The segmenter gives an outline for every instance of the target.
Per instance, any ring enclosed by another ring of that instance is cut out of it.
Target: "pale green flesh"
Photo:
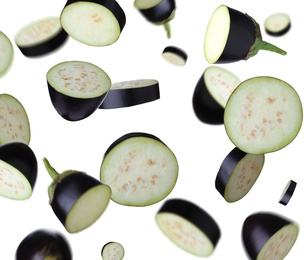
[[[166,52],[162,53],[162,56],[165,60],[174,65],[180,66],[184,66],[186,64],[186,60],[184,58],[177,54],[173,52]]]
[[[102,259],[105,260],[122,260],[124,256],[125,253],[124,248],[120,243],[116,242],[111,242],[104,246],[104,247],[102,250]]]
[[[288,27],[290,23],[290,19],[288,15],[284,13],[277,13],[268,17],[265,21],[264,25],[266,30],[270,30],[269,31],[274,33],[279,32],[283,30]]]
[[[111,90],[128,89],[138,88],[147,87],[157,84],[158,84],[158,82],[157,80],[149,79],[141,79],[137,80],[133,80],[120,82],[116,82],[111,85]]]
[[[161,3],[164,0],[135,0],[134,2],[134,6],[139,9],[142,10],[151,8]]]
[[[4,33],[0,31],[0,77],[4,76],[11,66],[13,59],[14,53],[13,46],[10,40]]]

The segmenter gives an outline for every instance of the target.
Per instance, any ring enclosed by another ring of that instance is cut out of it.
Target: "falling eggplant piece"
[[[289,202],[291,198],[292,197],[297,185],[298,184],[294,181],[293,180],[289,180],[283,192],[279,201],[282,205],[287,205]]]
[[[46,158],[42,158],[46,168],[53,181],[48,189],[49,201],[54,213],[69,233],[77,233],[91,226],[95,222],[96,222],[106,209],[109,203],[111,196],[111,191],[110,187],[82,171],[73,170],[69,170],[59,173],[51,166]]]
[[[212,255],[217,245],[221,235],[220,229],[217,223],[211,215],[197,205],[189,201],[182,199],[173,198],[173,199],[166,200],[156,214],[155,218],[157,225],[163,234],[171,241],[180,248],[185,251],[196,256],[205,257]]]
[[[86,118],[98,109],[105,98],[111,86],[111,80],[104,70],[95,65],[94,64],[82,61],[65,61],[67,62],[62,62],[55,65],[47,72],[47,83],[51,101],[54,107],[60,116],[69,121],[78,121]]]
[[[124,27],[126,23],[126,17],[124,11],[116,0],[67,0],[67,1],[60,15],[60,21],[63,28],[73,39],[90,46],[95,46],[97,47],[110,45],[114,43],[119,39]]]
[[[290,30],[291,26],[291,21],[289,15],[285,13],[275,13],[266,18],[264,25],[266,33],[272,36],[282,36],[284,35]]]
[[[240,83],[230,96],[227,102],[224,113],[224,124],[226,132],[229,138],[234,145],[245,152],[253,154],[264,154],[277,151],[285,147],[293,141],[298,134],[302,126],[303,114],[302,104],[299,96],[295,89],[288,83],[278,78],[267,76],[258,76],[246,80]]]
[[[72,260],[72,250],[69,242],[65,236],[59,232],[55,230],[47,229],[38,229],[33,231],[26,236],[24,238],[20,243],[17,248],[15,254],[15,260],[40,260],[45,259],[68,260]]]
[[[158,25],[163,25],[165,28],[167,35],[168,39],[169,38],[171,37],[171,33],[170,22],[174,19],[176,10],[176,4],[175,0],[157,0],[153,1],[147,0],[135,0],[134,2],[134,6],[147,20],[153,24]]]
[[[224,68],[217,66],[210,66],[206,68],[196,84],[192,98],[192,104],[194,112],[196,116],[201,122],[214,125],[223,124],[224,109],[226,105],[228,99],[231,94],[241,81],[236,75]]]
[[[7,36],[6,34],[1,31],[0,32],[0,78],[4,76],[9,70],[13,62],[14,56],[14,49],[11,41]]]
[[[24,200],[30,198],[33,192],[37,177],[38,168],[37,161],[36,157],[33,151],[28,145],[21,142],[10,142],[0,146],[0,195],[7,198],[17,200]]]
[[[166,47],[165,47],[162,53],[162,57],[168,62],[177,66],[183,66],[186,64],[188,56],[186,52],[182,49],[180,47],[174,46],[168,46]]]
[[[156,203],[162,200],[170,194],[176,183],[178,175],[178,162],[176,157],[169,147],[157,137],[151,134],[139,132],[132,132],[124,135],[113,142],[106,151],[103,158],[100,169],[100,180],[111,187],[112,191],[112,195],[111,199],[117,203],[128,206],[148,206]]]
[[[286,217],[270,212],[257,212],[248,216],[245,220],[242,227],[242,239],[244,248],[247,253],[249,258],[253,260],[271,259],[282,260],[286,257],[294,245],[297,239],[299,232],[299,225],[295,221],[287,219]]]
[[[212,14],[206,29],[204,43],[204,53],[206,61],[211,64],[216,63],[229,63],[248,59],[254,56],[261,50],[271,51],[285,56],[287,52],[263,40],[259,24],[249,15],[224,5],[220,5]]]
[[[101,252],[101,256],[103,260],[121,260],[124,258],[125,252],[124,248],[120,243],[113,241],[106,243],[102,248]]]
[[[61,25],[59,17],[55,16],[50,17],[45,17],[34,21],[29,23],[19,30],[15,37],[15,42],[22,54],[28,57],[35,57],[43,55],[48,54],[56,50],[65,43],[68,38],[67,33],[63,29]]]

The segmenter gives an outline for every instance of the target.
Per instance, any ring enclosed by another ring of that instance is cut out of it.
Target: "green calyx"
[[[176,8],[170,15],[167,19],[161,22],[155,23],[157,25],[163,25],[165,29],[166,33],[168,39],[171,38],[171,30],[170,21],[174,19],[175,15]]]

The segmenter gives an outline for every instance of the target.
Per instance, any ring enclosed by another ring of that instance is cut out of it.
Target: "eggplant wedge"
[[[121,260],[124,258],[125,252],[124,248],[120,243],[113,241],[106,243],[102,248],[101,252],[101,256],[103,260]]]
[[[289,180],[285,187],[285,189],[283,191],[280,199],[279,202],[280,203],[285,206],[289,203],[290,200],[293,195],[296,188],[297,184],[295,181],[291,180]]]
[[[290,30],[291,26],[291,21],[289,15],[285,13],[275,13],[266,18],[266,19],[264,23],[265,31],[268,35],[275,36],[282,36],[284,35]]]
[[[168,46],[166,47],[165,47],[162,53],[162,57],[167,61],[172,64],[178,66],[183,66],[186,64],[188,56],[186,52],[182,49],[176,46]]]

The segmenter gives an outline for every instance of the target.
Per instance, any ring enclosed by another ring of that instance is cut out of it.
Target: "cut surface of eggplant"
[[[236,147],[229,153],[223,161],[218,172],[216,177],[215,184],[216,188],[223,197],[227,202],[235,202],[241,199],[248,193],[255,183],[259,176],[262,170],[264,164],[265,158],[264,154],[248,154],[240,150]]]
[[[127,107],[133,106],[149,102],[154,101],[160,98],[159,81],[152,79],[140,79],[138,80],[133,80],[113,83],[110,89],[102,103],[99,108],[104,109],[109,109]]]
[[[178,47],[174,46],[168,46],[166,47],[165,47],[162,53],[162,57],[168,62],[177,66],[183,66],[186,64],[187,60],[187,53],[182,49]]]
[[[117,242],[112,241],[107,243],[102,247],[101,254],[103,260],[121,260],[124,258],[125,252],[124,248],[121,244]]]
[[[303,117],[302,104],[299,96],[295,89],[288,83],[280,79],[267,76],[258,76],[246,80],[238,85],[229,98],[224,111],[224,124],[227,135],[235,146],[248,153],[257,154],[263,154],[276,151],[282,149],[292,142],[299,133],[302,123]]]
[[[291,198],[292,197],[294,192],[297,185],[298,184],[294,181],[293,180],[289,180],[287,184],[286,185],[285,189],[283,191],[280,199],[279,202],[280,203],[284,205],[287,205],[289,202]]]
[[[68,37],[67,33],[63,29],[61,25],[59,17],[55,16],[38,19],[28,24],[18,31],[15,37],[15,42],[18,47],[22,53],[26,56],[33,57],[49,53],[55,50],[64,44]]]
[[[31,132],[29,119],[25,109],[21,102],[13,96],[9,94],[4,93],[0,95],[0,119],[1,117],[0,126],[0,144],[4,144],[10,142],[22,142],[26,144],[30,144]]]
[[[160,139],[151,134],[135,132],[126,134],[121,137],[111,144],[105,153],[100,169],[100,180],[111,187],[112,191],[112,200],[119,204],[130,206],[146,206],[154,204],[162,200],[170,194],[176,183],[178,175],[178,163],[174,154],[168,146],[163,143]]]
[[[215,220],[204,210],[197,205],[187,200],[174,198],[165,201],[157,213],[155,219],[158,227],[167,238],[180,248],[185,251],[196,256],[205,257],[212,255],[219,240],[221,235],[221,232],[219,227]]]
[[[266,33],[267,33],[272,36],[281,36],[285,34],[290,30],[291,26],[291,21],[289,15],[285,13],[275,13],[266,18],[264,25]]]
[[[105,46],[113,44],[118,40],[126,22],[126,17],[123,10],[116,0],[86,0],[82,1],[78,0],[68,0],[60,15],[60,21],[63,28],[73,39],[90,46]]]
[[[8,36],[1,31],[0,32],[0,77],[2,77],[7,73],[11,66],[13,62],[14,56],[14,51],[13,46],[11,40],[7,37]]]

